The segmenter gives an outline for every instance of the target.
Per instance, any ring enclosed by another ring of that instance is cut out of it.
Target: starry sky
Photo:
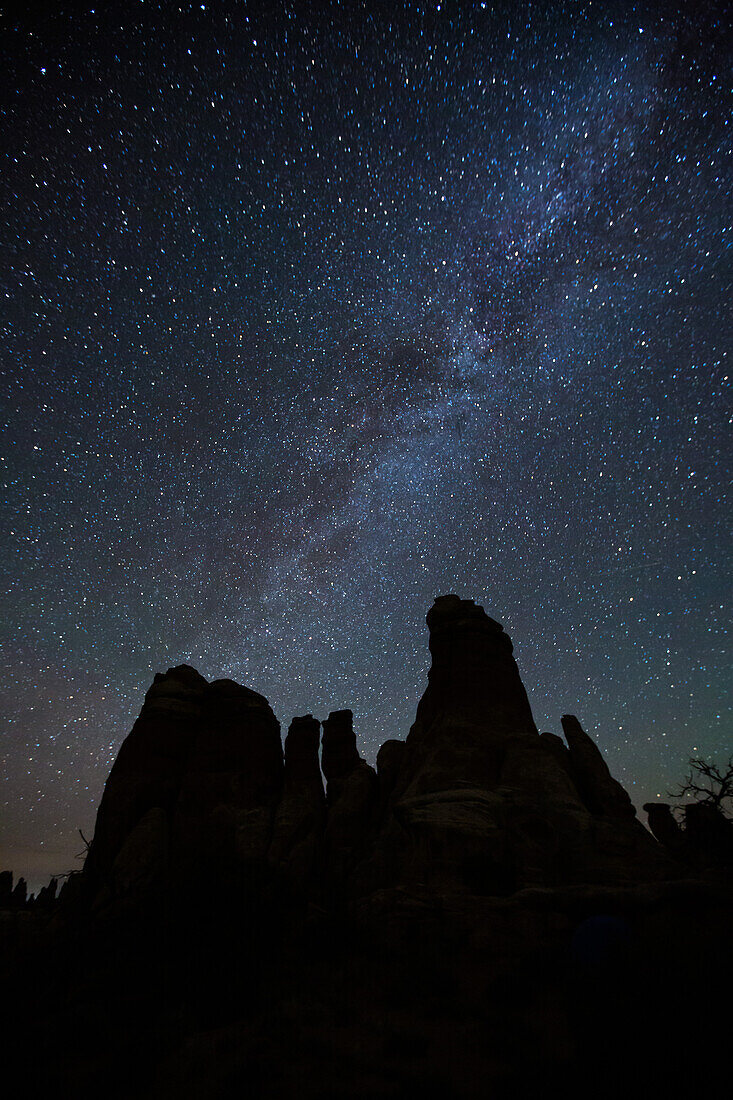
[[[385,738],[406,736],[430,665],[424,616],[436,595],[452,591],[478,601],[509,630],[539,728],[558,732],[562,712],[577,713],[638,805],[682,779],[690,754],[722,758],[733,742],[730,709],[725,710],[728,427],[730,107],[725,7],[708,3],[222,3],[31,3],[2,14],[1,172],[3,468],[3,863],[37,882],[77,865],[80,827],[89,837],[105,778],[155,672],[185,661],[211,679],[227,675],[267,695],[285,731],[293,715],[351,707],[362,752],[371,762]]]

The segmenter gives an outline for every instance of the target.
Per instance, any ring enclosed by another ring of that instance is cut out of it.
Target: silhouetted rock
[[[84,875],[83,871],[75,871],[67,875],[62,884],[58,897],[59,909],[73,916],[79,914],[88,905],[92,891],[88,876]]]
[[[217,680],[204,690],[199,723],[195,731],[172,818],[171,833],[172,859],[184,875],[231,872],[243,863],[265,860],[271,839],[273,818],[283,783],[283,755],[278,724],[265,697],[229,680]]]
[[[505,895],[523,887],[584,882],[617,882],[663,874],[664,857],[637,820],[628,796],[610,774],[601,753],[572,716],[562,718],[568,746],[552,733],[538,736],[508,635],[472,601],[447,596],[439,598],[427,614],[432,662],[427,686],[406,742],[388,741],[378,755],[379,778],[359,755],[350,710],[333,711],[323,723],[322,769],[327,783],[325,799],[318,761],[318,721],[310,716],[292,721],[283,756],[277,721],[264,697],[227,679],[208,684],[194,669],[183,665],[156,676],[138,721],[122,746],[106,787],[85,872],[98,906],[206,876],[232,881],[258,863],[280,869],[314,898],[325,891],[362,896],[376,889],[419,883],[486,896]]]
[[[557,760],[561,763],[566,771],[569,770],[570,762],[568,747],[559,735],[545,731],[540,734],[541,741],[554,755]]]
[[[572,715],[563,715],[561,721],[568,745],[571,771],[583,799],[592,813],[623,820],[634,819],[635,812],[631,799],[623,788],[611,775],[607,765],[600,751],[591,738],[585,733],[576,717]]]
[[[673,817],[671,806],[663,803],[648,803],[643,806],[648,815],[649,826],[654,836],[674,858],[691,866],[700,868],[733,866],[733,823],[713,803],[703,801],[691,803],[683,808],[683,826]]]
[[[536,734],[528,701],[512,655],[512,644],[500,625],[472,602],[447,595],[438,599],[427,615],[432,661],[426,690],[418,706],[416,720],[409,734],[392,801],[392,817],[383,830],[375,857],[385,864],[386,878],[439,882],[452,888],[475,887],[480,877],[501,893],[513,885],[511,858],[502,824],[504,803],[495,792],[499,785],[509,738]]]
[[[376,760],[379,785],[380,813],[385,811],[391,799],[398,782],[400,772],[405,760],[406,743],[395,739],[387,740],[380,748]]]
[[[41,888],[36,899],[36,904],[41,907],[49,908],[53,905],[56,899],[57,885],[57,880],[53,877],[50,882],[45,886]]]
[[[27,884],[24,878],[20,877],[12,891],[10,903],[11,908],[18,909],[24,908],[28,902],[27,891]]]
[[[283,784],[283,759],[278,724],[265,697],[226,679],[209,684],[193,669],[184,665],[156,675],[136,724],[122,746],[105,788],[84,873],[92,884],[100,906],[120,897],[138,895],[169,882],[181,885],[212,874],[231,882],[249,862],[265,860],[271,839],[273,819]]]
[[[640,823],[593,741],[570,715],[562,718],[567,744],[552,732],[538,735],[508,636],[472,601],[438,598],[427,616],[433,665],[407,741],[389,740],[379,749],[376,772],[360,757],[350,710],[333,711],[323,723],[322,780],[317,718],[294,717],[282,749],[277,721],[264,697],[227,679],[209,684],[188,665],[157,675],[108,779],[84,870],[67,878],[56,905],[25,906],[26,883],[0,875],[0,895],[17,908],[0,919],[0,979],[13,1012],[4,1036],[29,1075],[27,1091],[154,1100],[247,1094],[273,1098],[444,1096],[472,1100],[489,1095],[622,1095],[630,1082],[657,1091],[664,1066],[678,1067],[680,1049],[723,1049],[729,1036],[710,998],[699,997],[700,974],[712,974],[728,989],[733,975],[730,928],[733,900],[726,863],[731,829],[708,808],[689,809],[683,839],[686,863],[673,859]],[[679,831],[666,806],[649,805],[650,825],[667,849],[678,851]],[[695,1005],[695,1013],[669,1013],[674,1002]]]
[[[113,861],[108,891],[101,896],[100,901],[106,901],[119,896],[130,898],[146,893],[168,879],[169,864],[170,830],[166,813],[159,805],[147,811],[128,834]]]
[[[685,839],[697,857],[702,860],[733,864],[733,821],[725,817],[715,805],[706,801],[692,802],[684,808]]]
[[[284,754],[285,760],[285,793],[295,785],[304,784],[320,797],[324,794],[319,761],[320,722],[310,714],[292,719],[285,742]]]
[[[612,882],[661,874],[664,858],[636,818],[629,798],[611,777],[599,751],[574,719],[563,719],[570,747],[553,734],[538,735],[513,654],[513,646],[502,627],[472,602],[449,596],[439,598],[428,614],[432,660],[427,687],[398,764],[390,777],[390,808],[366,865],[357,871],[355,888],[361,891],[415,881],[483,895],[507,894],[524,887],[573,882]]]
[[[338,710],[330,713],[329,717],[323,723],[322,767],[324,776],[331,788],[327,787],[327,795],[332,802],[337,797],[338,781],[346,776],[360,765],[360,758],[356,744],[356,738],[353,728],[353,716],[351,710]]]
[[[327,820],[325,840],[329,871],[332,876],[342,876],[363,851],[370,834],[377,802],[377,779],[375,771],[358,754],[352,712],[348,710],[340,710],[331,713],[323,723],[322,769],[327,781]]]
[[[285,741],[284,783],[282,797],[277,808],[269,854],[271,862],[286,869],[293,880],[300,886],[304,886],[314,873],[317,855],[321,845],[325,819],[326,801],[319,761],[320,722],[310,715],[293,719]]]
[[[449,595],[437,598],[426,619],[430,633],[429,646],[432,658],[427,688],[418,706],[415,723],[407,737],[411,750],[415,754],[419,744],[421,758],[430,755],[433,743],[442,741],[444,722],[449,721],[456,727],[455,761],[432,761],[442,781],[458,769],[465,771],[465,753],[474,756],[475,778],[488,785],[499,780],[500,752],[486,752],[484,744],[476,754],[475,729],[485,730],[490,721],[492,747],[496,749],[505,737],[536,732],[527,696],[514,660],[512,643],[501,626],[472,601]],[[430,785],[432,769],[423,767],[422,788]]]
[[[643,807],[648,816],[649,828],[656,839],[674,856],[678,858],[686,858],[688,854],[687,845],[683,830],[673,816],[671,808],[667,803],[645,803]]]
[[[85,862],[84,873],[110,888],[109,875],[115,858],[129,835],[146,813],[155,808],[163,810],[169,821],[173,815],[191,754],[195,737],[201,727],[206,681],[193,668],[183,665],[156,676],[147,694],[141,713],[132,730],[122,744],[105,787],[97,817],[93,839]]]

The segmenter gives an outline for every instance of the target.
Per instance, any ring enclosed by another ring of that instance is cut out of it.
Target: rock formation
[[[19,909],[25,907],[28,901],[27,892],[27,885],[24,878],[20,876],[12,892],[10,902],[11,908]]]
[[[359,859],[370,836],[372,821],[377,799],[377,778],[374,769],[361,759],[357,749],[351,710],[339,710],[330,714],[323,724],[322,769],[328,785],[326,789],[328,812],[325,839],[329,876],[340,878]]]
[[[724,863],[731,867],[733,863],[733,822],[724,816],[717,807],[705,801],[692,803],[685,808],[685,836],[698,858]]]
[[[36,899],[36,904],[41,907],[49,908],[53,905],[56,899],[57,889],[58,884],[56,878],[52,878],[49,883],[41,888]]]
[[[282,797],[277,808],[268,856],[271,863],[286,870],[298,886],[304,887],[316,871],[317,860],[321,850],[326,808],[325,796],[319,763],[320,722],[310,715],[293,719],[286,737],[284,755],[284,781]]]
[[[684,827],[676,820],[669,805],[662,803],[648,803],[643,806],[648,815],[649,826],[656,839],[673,857],[689,865],[700,867],[710,867],[733,868],[733,822],[712,802],[705,800],[682,807]]]
[[[432,664],[426,689],[406,741],[389,740],[378,753],[378,774],[359,756],[351,711],[335,710],[323,723],[322,759],[318,766],[319,722],[310,715],[293,720],[282,752],[277,721],[264,697],[227,679],[208,683],[194,669],[183,665],[155,677],[136,725],[121,748],[106,787],[83,876],[97,905],[187,883],[203,876],[231,884],[255,864],[270,866],[314,897],[335,892],[355,897],[419,882],[462,893],[505,896],[525,887],[652,880],[665,873],[666,857],[638,821],[628,795],[612,777],[600,751],[571,714],[561,719],[567,743],[553,734],[537,732],[507,634],[472,601],[446,595],[436,600],[427,617]]]
[[[390,805],[368,867],[361,870],[361,880],[380,886],[397,885],[397,881],[431,881],[456,890],[504,895],[527,886],[653,879],[663,872],[665,860],[636,817],[629,797],[611,776],[600,752],[572,715],[562,718],[568,746],[552,734],[538,735],[514,657],[512,644],[502,627],[471,601],[449,596],[439,598],[427,616],[432,660],[428,684],[398,763],[392,763]]]
[[[620,821],[627,821],[635,817],[635,811],[627,793],[612,776],[597,746],[583,730],[577,718],[572,715],[563,715],[562,725],[568,745],[568,759],[569,769],[588,809],[595,814]]]
[[[688,855],[686,838],[682,829],[674,817],[670,805],[665,803],[646,803],[643,807],[648,816],[648,822],[651,832],[661,845],[678,858],[685,859]]]
[[[665,806],[648,807],[652,836],[639,822],[626,792],[612,777],[601,752],[571,714],[561,718],[565,737],[537,731],[509,637],[472,601],[444,595],[427,614],[432,663],[425,692],[406,740],[390,739],[378,750],[376,771],[360,757],[351,710],[334,710],[322,723],[310,714],[293,719],[282,748],[278,722],[264,697],[227,679],[210,683],[185,664],[156,677],[108,778],[84,869],[68,878],[55,905],[50,885],[30,910],[24,881],[0,875],[0,976],[14,1009],[8,1044],[34,1075],[27,1092],[155,1099],[251,1095],[309,1100],[349,1095],[370,1097],[528,1095],[543,1091],[615,1097],[634,1085],[661,1092],[665,1066],[672,1066],[679,1087],[678,1049],[723,1049],[728,1033],[700,991],[700,974],[713,970],[728,989],[733,971],[729,930],[733,899],[723,863],[730,858],[730,823],[692,809],[682,832]],[[670,1011],[671,1004],[694,1004],[695,1013]]]
[[[283,784],[283,756],[278,723],[264,697],[227,679],[208,683],[193,668],[183,665],[156,676],[137,721],[121,748],[106,785],[84,871],[90,894],[94,894],[98,904],[172,883],[179,885],[197,877],[222,876],[224,883],[252,861],[265,860],[272,836],[272,827]]]

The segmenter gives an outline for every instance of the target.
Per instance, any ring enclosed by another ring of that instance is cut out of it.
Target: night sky
[[[683,779],[690,754],[722,758],[733,741],[726,688],[728,419],[726,347],[730,344],[730,139],[725,7],[706,4],[496,3],[101,3],[6,6],[2,21],[1,180],[4,526],[3,583],[3,863],[36,882],[79,865],[80,827],[89,837],[105,778],[155,672],[185,661],[210,678],[229,676],[267,695],[285,731],[293,715],[351,707],[362,752],[372,763],[380,743],[408,732],[430,665],[424,617],[435,596],[451,591],[478,601],[509,630],[539,728],[558,732],[561,712],[577,713],[638,805]]]

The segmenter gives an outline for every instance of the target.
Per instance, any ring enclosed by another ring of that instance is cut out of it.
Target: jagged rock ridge
[[[319,763],[319,721],[310,715],[293,720],[282,751],[278,722],[264,697],[229,680],[208,682],[185,664],[155,677],[135,727],[122,745],[106,786],[84,875],[96,906],[151,888],[203,876],[228,882],[258,865],[273,868],[316,897],[333,892],[354,898],[413,882],[482,895],[505,895],[530,886],[653,880],[665,872],[666,858],[636,817],[627,793],[611,776],[599,750],[572,715],[562,719],[566,740],[537,732],[509,639],[502,627],[472,601],[448,595],[437,599],[427,616],[432,662],[427,686],[406,741],[389,740],[378,753],[376,773],[359,755],[350,710],[334,711],[324,722]]]

